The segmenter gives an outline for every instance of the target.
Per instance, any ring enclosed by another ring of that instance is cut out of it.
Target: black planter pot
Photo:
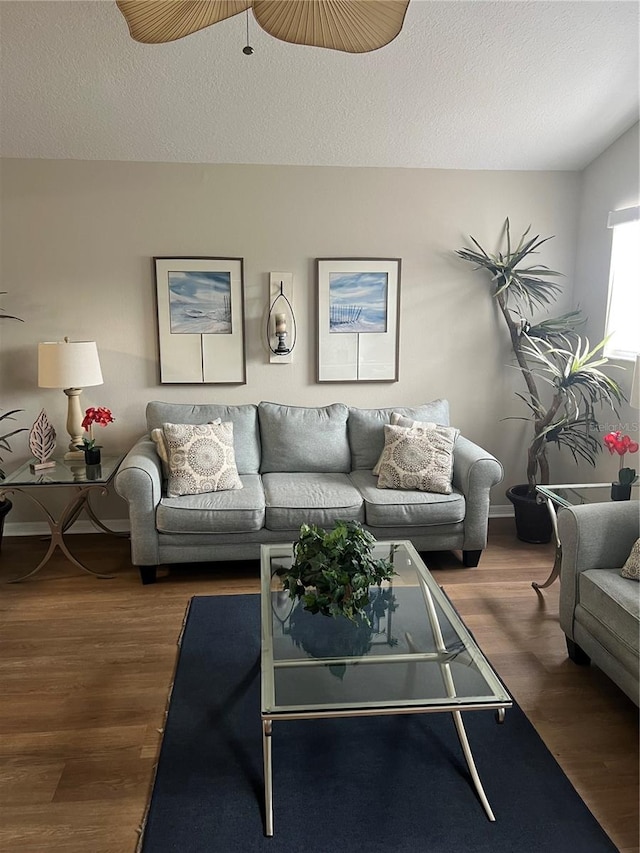
[[[1,551],[4,528],[4,525],[6,516],[10,511],[12,507],[12,502],[6,498],[2,501],[0,501],[0,549]]]
[[[101,453],[100,448],[96,447],[84,450],[85,461],[86,465],[98,465],[101,461]]]
[[[528,495],[528,484],[519,484],[507,490],[506,495],[514,507],[517,537],[522,541],[534,544],[542,544],[547,543],[551,540],[552,532],[552,524],[546,503],[537,503],[535,496]]]
[[[628,501],[631,497],[631,484],[624,484],[615,482],[617,483],[612,483],[611,490],[611,501]]]

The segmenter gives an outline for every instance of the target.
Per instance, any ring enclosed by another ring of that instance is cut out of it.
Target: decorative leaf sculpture
[[[49,421],[46,411],[42,409],[31,429],[29,435],[29,448],[36,459],[41,463],[43,463],[50,458],[53,453],[56,446],[56,433],[54,428]]]

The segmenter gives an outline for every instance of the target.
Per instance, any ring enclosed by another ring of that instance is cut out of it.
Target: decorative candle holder
[[[277,356],[285,356],[290,354],[293,350],[295,345],[297,329],[294,312],[291,304],[284,293],[283,288],[283,283],[281,280],[279,293],[276,296],[271,304],[267,320],[267,339],[270,351]],[[280,299],[285,301],[282,307],[286,306],[293,326],[293,337],[290,347],[286,343],[288,335],[287,322],[287,314],[283,312],[275,312]],[[277,345],[274,349],[271,340],[274,333],[277,340]]]

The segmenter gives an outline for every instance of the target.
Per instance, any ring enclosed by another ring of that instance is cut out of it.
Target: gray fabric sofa
[[[622,577],[620,571],[640,533],[640,514],[638,501],[578,505],[558,512],[558,529],[562,548],[560,604],[560,624],[565,634],[569,657],[578,664],[588,664],[590,660],[601,669],[638,705],[639,699],[640,584],[635,580]]]
[[[359,410],[340,403],[322,407],[294,407],[265,402],[255,405],[192,405],[150,402],[145,413],[149,432],[165,423],[203,424],[218,418],[233,422],[236,464],[244,488],[175,498],[166,496],[159,457],[149,435],[138,441],[125,458],[114,480],[116,492],[129,503],[132,563],[139,567],[143,583],[154,582],[159,564],[259,558],[260,543],[295,541],[304,522],[330,528],[339,519],[357,519],[379,539],[409,538],[419,550],[462,550],[464,566],[476,566],[486,545],[490,487],[502,481],[503,467],[494,457],[461,435],[454,445],[453,491],[449,495],[379,488],[372,470],[384,446],[384,424],[389,424],[392,411],[417,420],[449,425],[449,407],[446,400],[437,400],[422,406]]]

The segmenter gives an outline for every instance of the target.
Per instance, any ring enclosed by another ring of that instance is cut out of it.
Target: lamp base
[[[65,453],[63,457],[65,461],[80,460],[84,461],[84,450],[70,450]]]

